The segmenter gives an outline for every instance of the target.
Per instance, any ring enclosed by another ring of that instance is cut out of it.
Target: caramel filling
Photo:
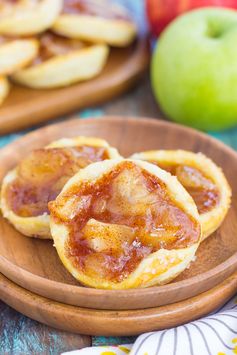
[[[19,36],[1,36],[0,34],[0,48],[2,44],[3,45],[7,43],[9,43],[20,40],[32,40],[32,37],[22,36],[23,37]]]
[[[37,56],[33,62],[32,65],[36,65],[48,60],[54,57],[62,55],[65,55],[77,50],[82,49],[86,47],[85,43],[79,40],[75,39],[71,39],[48,32],[47,32],[41,36],[39,40],[40,40],[40,45],[39,52]]]
[[[0,36],[0,46],[6,43],[10,42],[15,39],[19,39],[17,38],[9,38],[5,36]]]
[[[210,211],[217,206],[220,200],[220,192],[215,184],[210,177],[205,176],[203,172],[196,168],[191,166],[172,163],[168,162],[164,162],[150,161],[152,163],[169,172],[177,177],[180,182],[190,194],[194,200],[197,206],[199,213],[202,214]]]
[[[66,254],[71,260],[75,267],[86,275],[94,278],[119,282],[129,276],[146,256],[162,248],[169,249],[184,248],[197,242],[200,234],[200,227],[197,221],[185,212],[181,206],[171,197],[165,184],[158,178],[131,162],[122,162],[114,170],[104,175],[94,183],[83,182],[79,185],[73,187],[55,201],[49,204],[50,211],[56,220],[66,225],[69,231],[69,235],[66,245]]]
[[[108,1],[104,0],[64,0],[63,13],[67,14],[86,15],[94,16],[103,18],[112,19],[118,19],[127,21],[131,20],[126,11]]]
[[[100,161],[108,158],[108,153],[106,148],[102,147],[85,146],[63,148],[39,149],[34,151],[17,166],[17,177],[7,186],[6,197],[8,202],[12,210],[19,216],[24,217],[38,216],[48,212],[48,202],[54,200],[61,191],[66,182],[80,169],[93,162]]]

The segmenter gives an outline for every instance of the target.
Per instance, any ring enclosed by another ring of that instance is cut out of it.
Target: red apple
[[[183,13],[196,8],[203,7],[212,6],[225,7],[237,9],[237,0],[146,0],[146,10],[150,26],[151,31],[153,35],[158,36],[163,30],[174,18]]]

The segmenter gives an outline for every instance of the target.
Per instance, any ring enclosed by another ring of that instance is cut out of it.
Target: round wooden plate
[[[139,38],[134,44],[127,48],[121,49],[112,48],[110,54],[109,59],[104,69],[101,74],[93,79],[60,89],[42,90],[36,90],[13,84],[9,96],[0,108],[0,134],[4,134],[38,124],[76,110],[102,103],[121,94],[133,86],[144,73],[148,66],[149,62],[149,55],[148,44],[145,39]]]
[[[221,284],[210,290],[200,295],[181,302],[170,305],[142,310],[114,311],[109,311],[83,308],[62,304],[34,294],[18,286],[0,274],[0,299],[18,311],[29,317],[53,327],[72,332],[82,334],[112,336],[124,336],[135,335],[147,332],[169,328],[178,326],[204,316],[220,307],[230,298],[235,294],[237,287],[237,273],[235,273]]]
[[[199,294],[211,288],[220,283],[234,272],[237,266],[237,239],[236,235],[237,225],[237,202],[235,198],[237,194],[236,178],[237,174],[237,154],[221,143],[197,131],[170,123],[149,119],[135,119],[110,117],[86,120],[73,120],[45,127],[27,135],[11,144],[1,151],[0,160],[0,182],[6,172],[31,150],[37,147],[41,147],[60,137],[72,137],[78,135],[97,136],[107,139],[113,146],[117,147],[125,157],[135,152],[150,149],[175,149],[180,148],[203,152],[209,156],[222,167],[233,190],[233,199],[232,206],[225,221],[217,232],[202,243],[197,253],[197,260],[172,283],[162,286],[143,289],[136,289],[116,291],[108,290],[99,290],[83,287],[68,273],[61,263],[51,241],[36,240],[22,236],[7,221],[0,217],[0,272],[16,283],[24,288],[47,298],[67,304],[83,307],[102,309],[140,309],[159,306],[180,301]]]

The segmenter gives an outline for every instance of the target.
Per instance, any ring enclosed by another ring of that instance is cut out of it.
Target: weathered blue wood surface
[[[0,306],[0,355],[39,355],[43,354],[48,355],[57,355],[63,352],[82,348],[91,345],[91,341],[90,337],[71,334],[53,329],[30,319],[20,314],[3,303],[1,301]]]

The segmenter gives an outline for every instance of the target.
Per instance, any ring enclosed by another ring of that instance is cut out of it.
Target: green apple
[[[157,44],[153,55],[151,67],[151,75],[153,91],[162,109],[166,115],[175,121],[204,130],[219,130],[232,127],[237,124],[237,11],[220,8],[202,8],[188,13],[176,19],[162,34]]]

